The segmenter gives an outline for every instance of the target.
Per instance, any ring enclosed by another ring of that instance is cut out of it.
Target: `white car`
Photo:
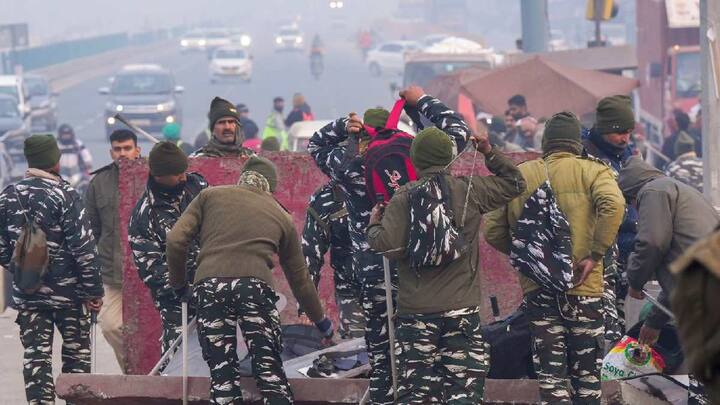
[[[202,30],[194,30],[181,37],[180,43],[181,51],[185,52],[190,51],[200,51],[205,50],[207,44],[207,40],[205,36],[205,32]]]
[[[194,30],[182,37],[180,41],[181,51],[197,51],[212,50],[224,46],[232,45],[234,41],[234,35],[229,29],[197,29],[199,30]]]
[[[291,50],[302,50],[304,46],[304,40],[302,32],[298,28],[297,26],[292,25],[281,27],[275,38],[276,51]]]
[[[29,100],[30,97],[22,76],[16,75],[0,75],[0,94],[4,94],[13,97],[17,102],[18,110],[23,118],[28,120],[27,122],[29,126],[29,119],[32,109]]]
[[[238,78],[248,82],[251,80],[253,66],[252,61],[252,57],[244,47],[233,46],[235,47],[223,47],[219,48],[213,52],[210,62],[210,82],[214,83],[223,78]]]
[[[421,47],[417,42],[411,41],[395,41],[384,43],[369,51],[366,59],[366,63],[370,72],[373,76],[390,75],[402,75],[405,63],[405,54],[411,52],[416,52],[420,51]]]

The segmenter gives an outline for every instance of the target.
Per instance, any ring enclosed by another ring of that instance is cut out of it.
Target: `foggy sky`
[[[121,32],[138,32],[158,28],[166,28],[181,25],[223,25],[241,28],[251,23],[275,28],[284,21],[289,21],[301,14],[311,18],[332,18],[327,5],[327,0],[119,0],[1,0],[0,24],[24,22],[29,24],[31,43],[37,44],[81,37]],[[521,36],[520,13],[520,0],[467,0],[470,12],[468,30],[485,38],[487,44],[498,49],[509,49],[514,47],[515,40]],[[592,24],[584,20],[585,0],[549,0],[550,16],[550,29],[562,33],[570,41],[585,42],[592,29]],[[397,9],[398,0],[345,0],[346,8],[341,15],[353,22],[357,26],[391,16]],[[634,37],[634,0],[620,0],[620,14],[613,24],[626,24],[631,43]]]

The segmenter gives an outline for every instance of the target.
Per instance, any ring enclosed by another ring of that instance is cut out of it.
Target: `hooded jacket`
[[[669,307],[669,296],[675,284],[668,268],[671,263],[682,255],[693,243],[712,232],[720,222],[720,218],[710,203],[695,189],[665,175],[639,158],[632,158],[620,172],[619,185],[628,201],[635,201],[639,213],[638,232],[633,250],[628,260],[627,273],[630,286],[636,290],[641,290],[654,276],[663,288],[658,301]],[[648,326],[658,329],[664,325],[670,318],[654,307],[646,321]]]

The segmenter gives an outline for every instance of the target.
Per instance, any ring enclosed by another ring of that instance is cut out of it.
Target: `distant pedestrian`
[[[247,140],[256,139],[258,136],[259,129],[257,125],[253,120],[249,118],[249,109],[244,103],[240,103],[236,105],[237,112],[238,110],[239,119],[244,135],[244,139]]]
[[[103,283],[105,291],[105,303],[99,315],[99,322],[104,336],[112,348],[122,371],[127,373],[123,332],[123,296],[122,292],[124,261],[124,249],[121,243],[121,236],[119,210],[120,203],[119,192],[119,162],[124,159],[134,160],[140,157],[141,148],[137,145],[137,137],[131,130],[117,129],[110,136],[111,149],[110,154],[113,162],[95,171],[85,196],[85,206],[93,235],[97,243],[97,253],[102,272]]]
[[[181,139],[181,126],[176,123],[169,123],[162,127],[162,133],[165,141],[173,143],[176,146],[187,156],[193,153],[195,149],[194,146],[186,142]]]
[[[289,130],[294,123],[302,121],[310,121],[315,120],[310,107],[307,103],[304,96],[300,93],[296,93],[293,97],[293,108],[286,118],[285,123],[285,127]]]
[[[282,150],[288,150],[288,135],[283,114],[284,106],[284,99],[281,97],[275,97],[273,101],[273,109],[265,122],[265,126],[262,136],[263,140],[272,137],[276,138],[280,143]]]
[[[59,174],[61,153],[53,135],[33,135],[24,141],[24,153],[29,166],[24,179],[4,189],[0,196],[0,265],[13,273],[12,307],[18,310],[16,321],[20,329],[20,340],[24,349],[23,372],[27,402],[31,404],[55,404],[52,363],[53,338],[56,327],[62,337],[62,373],[89,373],[91,368],[90,311],[99,311],[102,307],[103,288],[96,256],[95,242],[90,231],[90,225],[80,197]],[[30,236],[26,227],[31,222],[48,238],[46,244],[31,246],[24,258],[20,259],[17,255],[22,238]],[[45,253],[49,258],[42,272],[34,272],[22,263],[40,260]]]
[[[80,184],[81,180],[89,179],[93,163],[91,154],[82,141],[77,138],[73,128],[67,124],[61,124],[58,128],[58,132],[57,140],[61,151],[60,166],[60,174],[73,186]]]
[[[274,165],[267,159],[255,156],[250,158],[243,169],[238,185],[212,187],[202,191],[187,208],[167,237],[167,257],[170,274],[170,284],[179,296],[189,294],[187,284],[193,281],[197,302],[197,325],[204,359],[209,365],[211,376],[210,401],[214,404],[243,404],[239,365],[237,357],[236,327],[240,326],[252,360],[252,369],[258,388],[267,404],[292,404],[293,396],[282,365],[279,314],[275,304],[279,300],[274,288],[273,259],[278,255],[280,264],[296,299],[327,340],[333,336],[332,322],[326,318],[318,295],[305,264],[298,235],[290,215],[271,195],[276,190],[277,174]],[[194,281],[187,278],[188,248],[194,240],[200,240],[200,252]]]
[[[683,132],[679,136],[676,141],[674,151],[677,158],[666,166],[665,171],[666,175],[692,187],[702,193],[704,177],[703,160],[697,156],[694,139],[688,134]]]
[[[675,145],[682,133],[689,135],[691,121],[688,114],[678,109],[674,109],[672,118],[670,118],[672,125],[671,126],[672,133],[667,137],[665,139],[662,146],[662,153],[670,160],[662,162],[662,166],[676,159],[675,149]]]

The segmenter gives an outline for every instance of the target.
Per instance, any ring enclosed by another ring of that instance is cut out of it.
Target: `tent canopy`
[[[523,94],[527,101],[529,111],[536,117],[549,117],[558,112],[568,110],[579,116],[594,112],[597,102],[604,97],[618,94],[629,95],[638,85],[638,80],[601,72],[565,66],[545,60],[539,56],[525,62],[494,70],[461,83],[461,91],[471,98],[477,110],[501,116],[507,108],[507,100],[515,94]]]

